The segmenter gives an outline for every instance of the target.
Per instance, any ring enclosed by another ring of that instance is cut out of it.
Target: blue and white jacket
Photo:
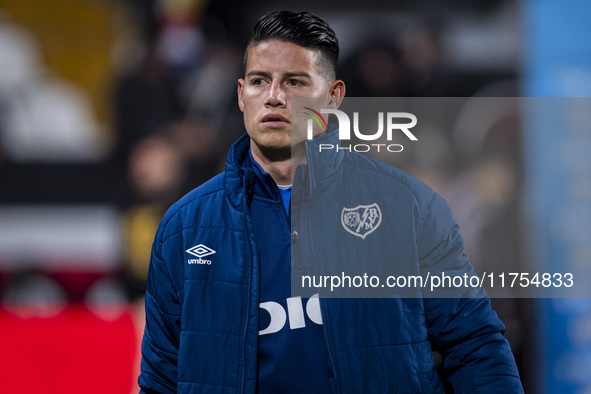
[[[226,171],[191,192],[171,207],[162,220],[154,242],[146,292],[146,327],[143,340],[140,384],[142,392],[215,393],[254,393],[256,388],[259,321],[260,263],[249,213],[249,204],[252,200],[254,172],[241,166],[249,150],[249,138],[245,135],[234,144],[227,158]],[[504,327],[491,307],[488,298],[477,292],[474,297],[448,298],[394,297],[386,298],[320,298],[320,305],[331,370],[331,383],[334,393],[443,393],[442,385],[434,368],[432,349],[443,354],[445,374],[455,393],[523,393],[522,386],[510,347],[503,335]],[[307,241],[300,249],[307,253],[304,259],[298,256],[298,274],[322,266],[323,259],[343,262],[343,271],[359,269],[352,261],[369,261],[374,256],[389,256],[388,264],[403,263],[405,272],[423,274],[431,270],[456,275],[473,274],[472,266],[462,251],[463,247],[458,228],[445,201],[424,184],[401,171],[360,155],[337,152],[316,155],[319,144],[333,137],[332,133],[307,142],[308,164],[298,169],[297,178],[302,186],[292,193],[292,225]],[[348,234],[342,217],[343,209],[376,203],[380,208],[380,227],[364,237]],[[308,210],[306,224],[297,222],[298,210]],[[315,268],[309,266],[309,260],[315,260]]]

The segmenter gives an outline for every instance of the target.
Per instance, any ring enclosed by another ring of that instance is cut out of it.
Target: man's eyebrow
[[[303,77],[312,78],[310,77],[312,76],[305,72],[286,72],[288,73],[284,73],[283,76],[288,78],[291,77]]]
[[[311,75],[305,72],[287,72],[282,74],[283,79],[284,78],[297,77],[302,77],[311,78]],[[245,75],[247,76],[259,76],[270,77],[271,73],[264,71],[256,70],[252,70]]]
[[[247,76],[269,76],[272,75],[268,72],[256,70],[252,70],[245,75]]]

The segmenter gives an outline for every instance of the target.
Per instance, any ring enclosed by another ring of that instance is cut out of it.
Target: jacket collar
[[[253,170],[243,169],[242,164],[247,156],[250,144],[250,140],[246,132],[232,145],[228,154],[226,161],[224,185],[228,198],[233,207],[239,211],[243,212],[247,212],[247,204],[252,194],[254,186],[254,177],[256,176]]]
[[[231,204],[240,211],[247,212],[247,207],[244,203],[249,203],[252,196],[256,174],[252,169],[244,168],[242,164],[247,157],[250,144],[250,139],[245,132],[231,147],[226,160],[225,188]],[[305,167],[307,173],[305,177],[307,181],[306,190],[313,192],[315,184],[335,174],[341,164],[345,154],[344,150],[336,150],[339,143],[338,136],[338,129],[334,128],[326,134],[305,142],[308,163]],[[320,152],[321,144],[324,148],[331,144],[332,149],[324,149]]]
[[[312,193],[316,184],[321,181],[330,177],[336,173],[340,166],[345,155],[345,150],[336,150],[339,145],[338,132],[338,128],[335,127],[327,133],[305,142],[308,165],[308,179],[307,190]],[[332,149],[326,149],[331,145]],[[329,129],[332,127],[329,123]],[[323,149],[321,152],[321,146]]]

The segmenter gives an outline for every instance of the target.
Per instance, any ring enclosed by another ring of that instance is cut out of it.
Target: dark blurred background
[[[135,392],[141,335],[143,328],[142,305],[151,244],[160,218],[173,201],[222,170],[229,145],[245,131],[236,98],[236,80],[241,76],[243,52],[252,24],[265,12],[276,9],[309,10],[326,19],[336,31],[342,46],[338,76],[346,82],[348,97],[452,97],[589,96],[591,92],[591,32],[583,18],[591,9],[583,0],[567,6],[555,0],[350,1],[286,1],[279,4],[267,1],[145,0],[0,0],[0,336],[9,360],[0,365],[0,392],[38,392],[38,383],[54,382],[57,392],[78,392],[90,376],[106,377],[96,392]],[[585,268],[591,261],[589,221],[582,224],[577,219],[589,217],[591,180],[584,151],[591,147],[589,122],[584,119],[573,143],[550,161],[567,163],[547,177],[548,154],[530,146],[556,146],[554,140],[508,109],[497,123],[486,124],[475,138],[466,130],[437,134],[414,156],[398,165],[428,183],[448,200],[460,225],[468,253],[476,265],[485,264],[522,271],[533,266],[555,271],[561,269],[566,247],[569,258]],[[587,300],[534,300],[503,297],[493,299],[493,305],[504,322],[528,393],[591,393],[591,321],[591,306]],[[545,218],[548,208],[537,197],[554,193],[555,181],[576,170],[575,180],[560,189],[575,189],[574,195],[556,195],[549,206],[577,206],[571,222]],[[553,238],[552,226],[567,227],[582,238]],[[37,379],[23,379],[31,368],[47,371]],[[55,353],[62,355],[59,363],[52,362]],[[568,140],[570,128],[559,131]]]

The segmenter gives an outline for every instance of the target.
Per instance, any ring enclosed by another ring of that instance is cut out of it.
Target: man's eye
[[[290,79],[288,82],[290,86],[297,86],[301,84],[299,80],[295,79]]]
[[[257,79],[253,79],[251,82],[252,85],[261,85],[263,81],[261,78],[255,78]]]

